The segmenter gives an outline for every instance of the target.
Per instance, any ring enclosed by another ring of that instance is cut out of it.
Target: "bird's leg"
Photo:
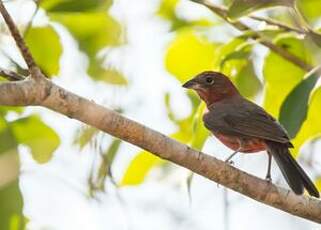
[[[270,152],[268,150],[267,154],[268,152],[268,166],[267,170],[266,179],[268,182],[272,182],[271,175],[271,168],[272,156]]]
[[[226,163],[233,164],[233,161],[229,161],[240,151],[241,148],[239,148],[229,156],[225,161]]]
[[[225,161],[226,163],[233,164],[233,160],[232,162],[231,160],[239,151],[241,151],[242,147],[243,147],[242,142],[241,140],[238,140],[239,144],[239,148],[230,155]]]

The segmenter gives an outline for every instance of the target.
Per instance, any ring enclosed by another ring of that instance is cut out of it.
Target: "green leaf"
[[[179,2],[179,0],[161,0],[159,8],[157,12],[158,15],[167,20],[170,21],[171,25],[171,30],[177,30],[183,27],[194,26],[202,26],[206,27],[211,26],[214,24],[212,22],[204,18],[202,18],[198,20],[193,20],[191,21],[180,18],[176,13],[176,9],[177,5]]]
[[[59,71],[59,63],[62,52],[62,48],[58,34],[55,31],[50,25],[45,27],[32,27],[28,32],[25,39],[27,44],[30,49],[33,56],[36,62],[47,76],[57,75]]]
[[[23,230],[25,225],[25,221],[22,212],[23,206],[23,202],[21,193],[19,189],[19,184],[17,179],[16,181],[5,187],[1,188],[0,189],[0,201],[1,205],[0,212],[0,229],[15,229]]]
[[[53,130],[40,120],[40,118],[36,116],[31,116],[19,119],[14,121],[10,123],[10,126],[14,135],[16,139],[19,144],[24,144],[30,147],[32,154],[33,158],[39,163],[44,163],[48,162],[51,158],[54,152],[60,144],[60,140],[57,134]]]
[[[177,4],[180,1],[178,0],[162,0],[159,7],[157,14],[161,16],[166,19],[171,20],[176,19],[176,14],[175,12]]]
[[[234,0],[230,6],[228,10],[228,17],[233,20],[258,10],[269,7],[280,6],[292,6],[294,0]]]
[[[105,181],[108,176],[112,177],[111,170],[111,166],[118,151],[122,142],[120,139],[114,139],[104,154],[102,154],[102,161],[98,170],[98,178],[96,182],[93,182],[96,184],[95,187],[102,191],[105,191]]]
[[[253,98],[258,93],[262,86],[254,70],[253,64],[250,58],[252,51],[252,46],[243,36],[231,40],[231,41],[225,44],[218,49],[216,54],[217,58],[216,64],[218,69],[225,74],[230,77],[239,90],[242,95],[248,98]]]
[[[315,180],[315,184],[318,190],[321,191],[321,177],[318,177],[316,181]]]
[[[256,74],[254,70],[254,67],[252,62],[248,62],[237,74],[234,79],[234,82],[242,95],[245,97],[250,98],[254,98],[257,94],[262,88],[262,85]]]
[[[288,132],[290,138],[294,138],[300,129],[302,124],[305,120],[307,115],[308,106],[308,102],[310,97],[310,94],[314,87],[320,75],[321,74],[317,72],[321,69],[317,68],[317,69],[308,73],[304,80],[297,85],[288,95],[284,101],[281,108],[279,120]]]
[[[150,171],[154,168],[158,166],[163,165],[166,161],[146,151],[142,151],[135,156],[135,157],[131,162],[124,175],[120,185],[122,186],[129,185],[137,185],[143,182]],[[191,129],[192,131],[191,121],[187,122],[187,118],[182,123],[179,131],[169,136],[177,140],[185,143],[191,140]],[[186,128],[188,129],[186,132]]]
[[[112,84],[126,84],[127,82],[125,78],[118,72],[116,70],[103,67],[103,59],[98,57],[98,52],[109,46],[115,46],[121,44],[121,27],[111,16],[104,12],[92,12],[90,13],[63,13],[65,14],[54,13],[50,14],[52,19],[64,25],[68,29],[78,42],[81,50],[87,54],[89,61],[88,73],[93,79],[103,81]]]
[[[276,54],[272,52],[269,52],[264,61],[263,73],[265,80],[265,88],[264,105],[265,109],[275,117],[278,117],[280,108],[283,102],[286,97],[293,89],[303,78],[306,73],[300,68]],[[310,55],[306,51],[305,47],[302,41],[294,37],[287,36],[279,38],[276,42],[277,45],[282,47],[291,53],[300,58],[304,61],[308,63],[310,62]]]
[[[319,47],[321,48],[321,34],[318,32],[312,31],[314,30],[309,30],[308,29],[307,34],[311,39],[314,43],[315,44]]]
[[[18,145],[15,137],[7,122],[4,118],[0,116],[0,154],[5,153],[14,149],[16,152],[17,145]]]
[[[143,182],[146,176],[150,171],[150,170],[156,166],[161,164],[164,163],[164,160],[146,151],[142,151],[132,160],[128,168],[125,173],[120,185],[122,186],[129,185],[137,185]]]
[[[205,103],[201,103],[201,104],[198,108],[196,113],[194,117],[193,126],[193,133],[191,141],[191,147],[201,151],[210,133],[209,132],[205,127],[203,124],[203,120],[202,118],[206,107]]]
[[[99,10],[103,11],[104,10],[108,9],[108,7],[112,4],[112,0],[40,0],[40,5],[41,7],[49,12],[81,12]]]
[[[319,0],[296,0],[296,5],[299,10],[304,16],[307,19],[312,22],[315,21],[321,17],[320,2]]]
[[[74,145],[75,144],[79,145],[80,149],[83,149],[93,138],[98,132],[98,130],[96,128],[92,127],[85,127],[78,131],[77,136],[74,141]]]
[[[193,31],[189,29],[185,29],[178,32],[176,37],[169,46],[165,59],[165,64],[168,71],[175,76],[180,82],[184,82],[202,71],[211,70],[214,68],[214,53],[216,45],[210,42],[205,38],[198,35]]]
[[[319,87],[318,89],[314,91],[311,97],[308,109],[307,117],[302,126],[300,130],[292,142],[296,148],[294,150],[296,155],[300,148],[306,141],[310,141],[321,136],[321,121],[320,117],[321,99],[321,88]]]

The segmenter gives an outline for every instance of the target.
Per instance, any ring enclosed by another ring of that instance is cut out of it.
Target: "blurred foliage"
[[[86,12],[90,11],[103,10],[107,10],[110,5],[112,4],[112,0],[89,0],[91,1],[85,0],[40,0],[40,6],[49,12],[75,12],[86,11]]]
[[[0,189],[0,201],[1,205],[0,212],[0,229],[7,230],[22,230],[26,228],[24,228],[25,222],[25,220],[22,213],[23,202],[20,190],[19,189],[18,180],[14,180],[16,181],[12,182],[8,185],[3,188]]]
[[[15,137],[17,143],[26,145],[30,148],[33,158],[39,163],[44,163],[48,162],[51,158],[53,153],[60,144],[60,140],[58,135],[52,129],[42,122],[40,118],[36,116],[29,116],[27,117],[18,119],[10,123],[11,131]]]
[[[295,137],[300,128],[302,123],[306,118],[307,113],[310,94],[314,87],[319,77],[320,72],[320,68],[317,69],[308,74],[303,81],[302,81],[297,85],[295,87],[287,96],[282,105],[280,112],[280,121],[287,130],[290,137],[293,138]]]
[[[270,50],[265,57],[261,71],[264,79],[264,83],[259,79],[254,60],[256,43],[249,39],[255,34],[254,30],[245,31],[242,35],[235,36],[223,43],[211,38],[191,22],[181,20],[177,12],[177,5],[181,2],[177,0],[162,0],[157,13],[163,18],[171,23],[175,38],[169,43],[165,58],[165,65],[168,71],[177,78],[180,83],[184,82],[199,73],[206,70],[213,70],[220,71],[228,75],[244,96],[250,99],[255,99],[261,92],[264,84],[264,96],[263,105],[274,117],[279,117],[282,124],[287,128],[295,146],[293,154],[297,155],[300,148],[304,143],[318,136],[321,131],[321,127],[317,125],[317,110],[320,106],[317,97],[319,90],[315,90],[316,83],[319,76],[316,72],[308,73]],[[314,65],[320,64],[316,55],[315,47],[311,45],[310,40],[317,45],[321,42],[319,33],[309,28],[305,37],[299,36],[293,32],[287,32],[283,30],[267,27],[259,32],[266,39],[296,56],[306,63]],[[178,120],[170,107],[170,97],[166,94],[165,99],[169,119],[177,125],[179,131],[171,136],[196,148],[201,150],[208,135],[201,122],[202,112],[202,106],[197,110],[199,103],[192,103],[193,112],[185,119]],[[152,168],[165,164],[162,160],[144,151],[134,158],[128,168],[122,181],[122,185],[133,185],[142,183]],[[228,6],[228,17],[234,20],[250,14],[255,11],[277,6],[284,6],[288,9],[293,6],[294,1],[277,0],[265,2],[257,0],[234,0],[226,2]],[[307,21],[312,21],[321,16],[321,10],[315,5],[316,1],[300,1],[296,2],[299,10],[303,12],[303,18],[308,17]],[[275,20],[286,19],[286,23],[294,19],[277,13],[279,8],[275,8],[273,16]],[[191,181],[191,174],[187,179],[188,189]],[[188,91],[189,99],[194,98]],[[298,21],[291,23],[296,26]],[[301,27],[307,27],[304,23]]]
[[[212,69],[214,66],[215,47],[218,46],[209,41],[205,38],[197,35],[193,30],[189,29],[184,29],[179,31],[174,41],[169,45],[166,57],[165,62],[166,67],[170,73],[177,77],[180,82],[184,82],[200,72],[205,69]]]
[[[165,68],[181,83],[206,70],[214,70],[221,71],[230,77],[244,96],[253,101],[263,95],[263,106],[285,126],[289,133],[295,146],[293,154],[298,156],[300,149],[304,144],[321,136],[321,121],[320,117],[321,99],[321,89],[317,83],[320,75],[315,72],[309,73],[273,52],[268,50],[261,66],[256,59],[257,52],[261,52],[262,48],[258,43],[251,40],[251,36],[256,35],[256,30],[252,29],[241,33],[230,32],[228,21],[223,24],[205,18],[193,19],[183,18],[177,10],[181,0],[161,0],[155,14],[171,25],[172,40],[168,44],[164,59]],[[103,54],[106,49],[124,44],[126,40],[122,26],[110,15],[109,11],[113,0],[40,0],[39,5],[48,17],[50,24],[40,27],[31,27],[26,35],[26,41],[33,55],[45,74],[50,77],[60,74],[60,61],[64,46],[61,42],[60,35],[52,28],[51,23],[58,23],[66,28],[77,42],[81,51],[88,56],[88,73],[93,79],[116,85],[125,85],[129,83],[118,69],[114,69],[106,65],[107,56]],[[285,10],[289,11],[294,1],[278,0],[267,1],[253,0],[225,0],[228,17],[233,20],[276,6],[287,6],[282,8],[274,8],[264,13],[268,17],[281,22],[288,23],[305,31],[305,34],[285,31],[279,28],[274,30],[268,25],[257,24],[251,28],[260,28],[260,33],[264,38],[294,55],[312,66],[320,65],[321,41],[320,29],[317,23],[321,18],[320,0],[295,0],[296,11],[291,12],[299,15],[284,14]],[[51,158],[53,153],[60,143],[58,135],[36,115],[23,116],[23,108],[0,107],[0,157],[7,156],[17,157],[19,145],[27,146],[37,163],[47,163]],[[185,118],[178,118],[171,106],[171,94],[165,94],[164,99],[169,120],[176,126],[176,131],[170,136],[201,151],[209,135],[201,122],[205,107],[194,93],[186,92],[192,109]],[[0,229],[23,229],[22,200],[16,175],[14,175],[12,180],[0,185]],[[101,162],[89,178],[91,192],[104,191],[106,178],[113,180],[111,167],[121,147],[121,141],[113,138],[108,146],[93,144]],[[134,157],[120,181],[120,185],[138,185],[144,181],[152,169],[165,166],[169,163],[145,151],[141,151]],[[74,142],[82,149],[98,140],[99,132],[94,128],[89,127],[80,130]],[[227,30],[218,30],[223,36],[216,32],[216,26],[224,26]],[[189,190],[192,176],[188,176],[187,181]],[[321,187],[320,178],[316,184]],[[7,119],[13,114],[15,119]],[[19,167],[18,161],[15,167]]]
[[[313,22],[319,19],[320,19],[321,15],[320,5],[320,1],[318,0],[296,0],[296,5],[299,10],[302,14],[309,22]]]
[[[303,80],[304,75],[305,71],[301,69],[292,63],[286,60],[273,52],[269,52],[264,61],[263,73],[265,81],[265,85],[264,106],[273,116],[278,117],[280,108],[285,98],[298,83]],[[305,48],[303,41],[297,38],[290,35],[286,35],[278,38],[275,43],[305,61],[310,62],[311,57]]]
[[[62,47],[58,35],[55,31],[50,25],[45,27],[34,27],[29,30],[25,38],[27,44],[30,49],[33,56],[35,60],[41,69],[44,73],[44,74],[48,76],[57,75],[59,71],[59,65],[60,59],[62,52]],[[38,41],[41,40],[41,42]]]
[[[107,83],[121,85],[127,84],[125,77],[118,71],[114,69],[108,68],[103,64],[105,59],[98,54],[103,48],[119,45],[123,43],[121,25],[111,16],[107,12],[112,2],[111,0],[95,0],[91,1],[83,0],[79,1],[73,0],[64,1],[58,0],[43,0],[39,3],[41,7],[47,10],[49,18],[65,26],[75,38],[79,44],[81,50],[85,52],[89,59],[88,73],[93,79],[102,81]]]
[[[300,149],[298,148],[301,146],[306,142],[317,138],[321,136],[321,121],[320,117],[321,99],[321,87],[319,87],[313,92],[309,102],[308,112],[306,118],[301,127],[300,130],[296,136],[293,140],[293,143],[296,148],[294,150],[296,155],[297,154],[298,154]]]
[[[240,17],[248,14],[260,9],[263,9],[268,7],[281,6],[290,6],[293,4],[294,0],[271,0],[267,1],[257,0],[234,0],[230,6],[229,5],[228,13],[228,17],[232,19],[236,19]]]
[[[207,27],[212,26],[213,22],[205,18],[203,18],[196,20],[189,20],[179,17],[176,13],[176,8],[180,0],[161,0],[160,3],[159,10],[158,8],[157,14],[168,21],[171,25],[171,30],[175,30],[179,29],[183,27],[188,27],[192,25],[194,26]]]

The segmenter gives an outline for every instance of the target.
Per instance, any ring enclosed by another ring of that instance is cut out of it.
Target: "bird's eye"
[[[207,79],[206,77],[206,82],[211,85],[214,83],[214,79],[210,77],[208,77]]]

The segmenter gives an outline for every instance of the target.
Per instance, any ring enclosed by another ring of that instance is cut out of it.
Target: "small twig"
[[[286,31],[295,32],[299,34],[305,34],[305,31],[301,29],[296,28],[280,22],[274,20],[269,18],[267,18],[256,16],[250,16],[248,17],[254,20],[264,22],[269,25],[276,26],[280,28],[285,30]]]
[[[1,76],[10,81],[15,81],[24,80],[25,78],[25,77],[13,71],[4,69],[2,68],[0,68],[0,76]]]
[[[17,27],[6,9],[4,5],[2,0],[0,0],[0,12],[6,23],[9,29],[11,34],[15,41],[29,69],[30,73],[39,72],[39,69],[36,64],[31,54],[22,37]],[[31,74],[31,77],[35,78],[39,77],[39,74]]]
[[[255,31],[254,30],[252,34],[250,37],[255,40],[258,40],[258,42],[267,47],[274,52],[307,72],[313,69],[314,68],[303,60],[289,52],[285,49],[274,44],[270,41],[263,38],[259,32]],[[240,31],[252,31],[250,27],[240,21],[230,21],[227,15],[228,12],[226,8],[221,6],[216,5],[207,1],[208,0],[191,0],[191,1],[202,4],[203,5],[207,7],[217,15]]]

